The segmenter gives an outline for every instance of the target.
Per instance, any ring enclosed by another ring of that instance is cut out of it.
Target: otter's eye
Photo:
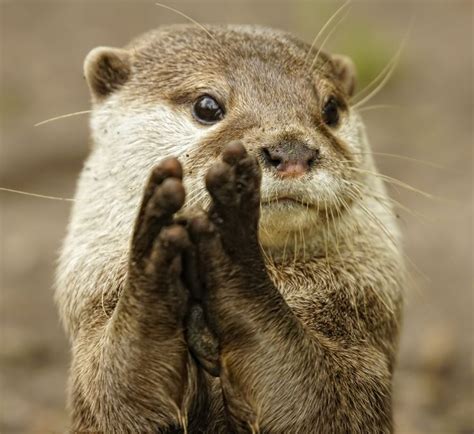
[[[323,120],[328,126],[333,127],[337,126],[339,119],[339,108],[337,100],[333,97],[330,97],[323,108],[322,113]]]
[[[193,114],[196,120],[204,124],[212,124],[217,122],[223,119],[224,115],[224,110],[214,98],[208,95],[203,95],[196,100],[193,107]]]

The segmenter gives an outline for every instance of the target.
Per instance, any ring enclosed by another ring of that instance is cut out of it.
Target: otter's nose
[[[319,155],[319,150],[309,148],[306,144],[297,141],[291,142],[283,142],[274,146],[263,147],[261,151],[265,165],[276,170],[281,177],[297,177],[302,175],[309,171],[314,166],[318,159]]]

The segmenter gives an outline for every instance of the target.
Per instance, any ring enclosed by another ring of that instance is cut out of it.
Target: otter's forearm
[[[126,314],[117,310],[106,326],[87,335],[79,335],[74,348],[71,384],[72,431],[127,432],[166,432],[168,428],[183,425],[185,416],[191,411],[197,378],[194,364],[189,358],[182,332],[179,328],[153,333],[153,325],[146,319],[140,319],[131,312]],[[137,308],[146,307],[138,304]]]
[[[84,325],[75,342],[72,390],[72,399],[74,426],[76,430],[96,430],[106,432],[163,432],[186,424],[187,415],[194,410],[198,402],[194,400],[198,375],[195,366],[190,358],[184,336],[184,320],[188,307],[188,292],[181,282],[181,254],[189,244],[187,232],[182,226],[173,223],[173,215],[183,204],[184,192],[181,182],[182,172],[179,164],[174,158],[163,162],[154,169],[146,186],[140,210],[137,217],[130,248],[127,281],[110,318],[104,324]]]
[[[390,374],[387,357],[380,350],[376,350],[374,340],[370,335],[355,339],[349,328],[341,328],[338,336],[326,337],[317,333],[319,329],[327,330],[322,317],[320,327],[311,326],[318,323],[318,310],[308,302],[304,322],[298,318],[268,276],[258,238],[260,174],[256,160],[248,155],[242,145],[233,142],[223,150],[223,162],[212,166],[206,178],[206,183],[213,200],[209,215],[193,220],[191,227],[192,239],[197,247],[200,275],[207,291],[204,304],[210,327],[218,337],[220,356],[220,376],[228,416],[237,430],[279,433],[314,433],[369,432],[386,433],[391,431]],[[339,306],[338,295],[333,300],[326,300]],[[315,295],[307,294],[307,302]]]
[[[224,249],[217,234],[208,234],[199,244],[200,252],[205,259],[201,264],[201,270],[206,276],[206,285],[210,289],[204,303],[211,327],[217,335],[220,351],[220,378],[225,399],[227,415],[235,430],[245,432],[249,430],[277,433],[348,432],[368,432],[387,433],[392,431],[390,390],[391,380],[388,356],[370,342],[370,335],[365,339],[351,338],[350,330],[340,330],[341,335],[331,339],[319,333],[310,324],[318,324],[317,311],[313,301],[298,297],[297,306],[288,305],[269,278],[260,259],[248,251],[249,260],[226,262]]]
[[[83,325],[82,330],[77,336],[74,348],[74,363],[72,371],[72,390],[73,426],[75,430],[96,430],[104,432],[138,432],[144,429],[153,432],[183,425],[192,405],[197,380],[196,369],[189,356],[183,332],[183,319],[186,309],[186,293],[180,284],[180,249],[186,234],[183,228],[175,225],[163,229],[153,246],[148,264],[144,268],[131,264],[127,284],[122,293],[111,317],[105,324]]]
[[[391,432],[391,405],[390,396],[391,380],[385,355],[368,345],[336,342],[318,334],[304,326],[273,287],[266,289],[243,284],[237,291],[227,287],[220,294],[216,292],[210,301],[208,308],[219,336],[221,352],[221,369],[220,376],[230,418],[240,427],[251,426],[264,432],[291,433],[325,432],[329,433],[352,432],[371,432],[384,433]],[[250,294],[249,288],[256,290],[258,294]]]

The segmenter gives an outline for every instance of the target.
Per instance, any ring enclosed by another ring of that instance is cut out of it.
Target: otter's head
[[[354,91],[355,74],[352,62],[345,57],[326,54],[315,49],[310,54],[308,45],[285,33],[269,29],[241,26],[208,26],[210,35],[201,28],[190,26],[173,26],[146,34],[124,49],[98,48],[91,52],[85,61],[85,74],[93,97],[94,109],[92,120],[93,139],[105,161],[104,169],[115,173],[119,190],[130,193],[137,200],[132,205],[137,206],[144,183],[152,167],[166,156],[176,155],[184,165],[188,207],[206,207],[210,201],[204,187],[204,176],[210,166],[219,159],[223,146],[234,139],[241,140],[249,152],[257,157],[262,169],[262,242],[268,245],[281,246],[291,231],[317,232],[329,218],[341,218],[358,198],[353,187],[364,183],[360,170],[366,163],[363,157],[367,152],[362,123],[350,107],[349,99]]]

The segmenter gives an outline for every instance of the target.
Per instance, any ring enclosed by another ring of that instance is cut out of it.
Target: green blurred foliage
[[[374,27],[373,21],[364,20],[359,17],[355,20],[350,10],[341,22],[337,23],[349,9],[346,7],[346,11],[342,11],[332,22],[318,40],[316,46],[318,48],[336,24],[337,27],[324,46],[323,50],[347,55],[352,58],[357,68],[358,90],[364,89],[384,68],[396,53],[400,41],[394,41],[380,31],[380,28]],[[305,0],[295,1],[294,16],[297,28],[301,29],[300,33],[310,44],[320,30],[335,12],[343,3],[326,1],[320,2]],[[397,80],[400,75],[400,68],[398,65],[388,84]]]

